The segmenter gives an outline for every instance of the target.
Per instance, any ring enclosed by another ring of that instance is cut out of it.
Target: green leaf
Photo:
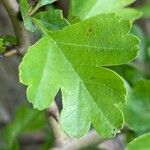
[[[23,61],[24,64],[20,67],[21,72],[20,76],[23,83],[27,84],[31,83],[28,89],[28,99],[33,103],[35,108],[42,109],[49,106],[56,94],[61,85],[61,88],[64,102],[63,103],[64,110],[61,115],[61,121],[63,129],[70,135],[77,137],[83,136],[89,129],[91,120],[96,129],[102,134],[106,136],[112,136],[114,130],[118,130],[122,125],[123,121],[122,114],[118,107],[119,103],[124,102],[125,89],[123,87],[123,81],[114,73],[106,69],[93,67],[89,68],[92,72],[79,68],[79,72],[77,69],[74,71],[69,61],[63,54],[59,48],[51,38],[48,36],[39,41],[34,47],[30,49]],[[107,83],[106,78],[118,84],[118,89],[115,88],[111,83]],[[27,68],[27,67],[37,74],[36,78],[31,78],[28,76],[34,76]],[[34,55],[38,61],[40,59],[39,64],[37,61],[31,62]],[[45,50],[45,52],[37,53],[41,48]],[[109,105],[105,106],[105,101],[109,101]],[[76,73],[77,71],[83,76],[82,78]],[[114,92],[116,90],[118,91],[119,95]],[[109,96],[113,97],[110,102]],[[53,60],[46,62],[46,56],[48,60]],[[99,92],[101,90],[101,94],[94,94]],[[101,96],[101,101],[97,98]],[[75,123],[71,126],[71,122]],[[67,71],[63,68],[68,68]],[[29,63],[33,64],[31,67]],[[104,75],[106,79],[102,78]],[[109,93],[113,93],[110,96]],[[81,81],[84,79],[86,81]],[[91,83],[92,79],[94,81]],[[34,67],[33,65],[37,65]],[[90,73],[94,72],[94,74]],[[114,131],[114,133],[118,131]]]
[[[31,7],[27,1],[28,0],[21,0],[20,3],[20,7],[23,19],[25,28],[30,31],[33,32],[37,31],[36,30],[36,29],[32,22],[32,19],[29,15],[29,13],[31,9]]]
[[[39,8],[45,5],[50,4],[58,0],[39,0],[37,4]]]
[[[71,0],[71,6],[69,16],[72,17],[77,17],[82,19],[91,17],[92,16],[93,16],[104,13],[110,13],[118,11],[128,5],[134,2],[136,0],[81,0],[83,1],[79,0]]]
[[[26,106],[20,106],[16,112],[14,120],[4,128],[3,133],[4,141],[7,147],[10,149],[14,146],[18,136],[26,132],[36,131],[44,127],[46,122],[45,119],[45,118],[43,113],[36,110],[31,109]]]
[[[5,50],[5,48],[3,46],[3,39],[0,38],[0,53],[4,52]]]
[[[145,4],[137,9],[143,13],[143,16],[141,17],[146,18],[150,18],[150,2],[148,1],[146,2],[145,3]]]
[[[150,81],[148,80],[140,80],[135,83],[134,87],[130,93],[129,91],[129,96],[127,104],[127,107],[125,113],[125,118],[129,126],[133,129],[138,132],[142,132],[149,131],[150,129],[150,95]]]
[[[63,18],[62,10],[51,8],[53,7],[49,7],[48,11],[41,12],[36,15],[35,16],[36,19],[38,19],[39,23],[44,25],[44,27],[48,30],[58,30],[63,28],[69,24],[66,19]]]
[[[61,88],[63,101],[63,109],[61,115],[61,123],[63,128],[70,136],[77,137],[81,137],[90,129],[91,122],[95,128],[102,136],[111,137],[117,133],[118,133],[123,124],[124,120],[122,112],[119,106],[125,102],[126,91],[123,80],[114,72],[101,66],[107,66],[125,63],[131,61],[137,55],[138,47],[137,49],[138,40],[134,36],[129,34],[130,26],[130,22],[122,20],[111,14],[108,15],[101,15],[90,18],[80,23],[68,26],[58,31],[49,33],[29,49],[22,62],[19,68],[20,81],[26,85],[28,85],[27,93],[28,99],[35,107],[41,110],[47,107],[51,104],[60,87]]]
[[[48,4],[50,4],[58,0],[39,0],[35,7],[28,13],[31,15],[33,15],[39,8]]]
[[[24,23],[25,28],[30,31],[33,32],[37,31],[36,30],[36,29],[32,21],[31,15],[33,15],[33,13],[34,13],[41,7],[45,5],[53,3],[53,2],[57,0],[39,0],[36,6],[32,9],[32,8],[28,2],[27,0],[21,0],[20,3],[20,7]]]
[[[130,142],[125,150],[149,150],[150,148],[150,133],[146,133],[148,134],[145,134],[135,139],[131,142]]]
[[[139,19],[142,15],[143,14],[139,11],[135,9],[131,8],[125,8],[123,9],[122,9],[118,11],[116,11],[116,14],[120,16],[125,19],[134,21],[135,20]]]
[[[4,45],[7,46],[16,45],[17,43],[17,41],[15,37],[11,35],[6,35],[8,36],[2,36]]]

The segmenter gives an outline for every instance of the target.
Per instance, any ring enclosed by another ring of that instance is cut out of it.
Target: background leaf
[[[21,0],[20,3],[20,7],[22,15],[23,21],[24,21],[24,25],[26,29],[32,32],[35,32],[36,30],[36,29],[32,22],[32,18],[29,16],[29,12],[31,9],[31,7],[27,1],[28,0]]]
[[[79,0],[72,0],[71,2],[71,6],[69,15],[71,18],[74,17],[80,18],[82,19],[89,18],[89,17],[104,13],[110,13],[115,12],[120,10],[124,7],[134,2],[136,0],[104,0],[106,1],[102,0],[81,0],[83,1]]]
[[[133,20],[139,19],[142,15],[143,14],[139,11],[135,9],[131,8],[124,8],[118,11],[116,11],[116,13],[119,17],[120,16],[125,19],[135,21]]]
[[[150,146],[150,141],[149,143],[150,139],[150,133],[146,133],[148,134],[145,134],[135,139],[131,142],[129,143],[126,149],[127,150],[149,150]]]
[[[146,3],[142,5],[144,6],[142,6],[137,9],[143,13],[143,16],[141,17],[146,18],[150,18],[150,4],[149,0],[146,2],[144,2]]]
[[[51,8],[53,7],[47,7],[49,8],[48,11],[41,12],[36,15],[35,14],[35,18],[39,20],[40,24],[43,24],[46,29],[49,30],[58,30],[63,28],[69,24],[66,19],[63,18],[62,10]]]
[[[5,50],[5,48],[3,46],[3,39],[0,38],[0,53],[4,52]]]
[[[39,8],[45,5],[50,4],[58,0],[39,0],[37,4]]]
[[[137,132],[143,132],[150,131],[150,97],[150,81],[148,80],[141,80],[136,82],[135,83],[133,88],[129,93],[129,97],[127,102],[127,106],[125,114],[125,118],[128,124],[131,128]]]
[[[15,37],[11,35],[6,35],[8,36],[3,36],[3,42],[5,46],[10,46],[18,44],[17,43],[17,41]]]
[[[58,0],[39,0],[35,7],[29,12],[30,16],[34,14],[40,7],[50,4]]]
[[[32,32],[35,32],[36,30],[36,29],[32,21],[32,19],[31,15],[33,15],[33,13],[34,13],[41,7],[45,5],[53,3],[53,2],[57,0],[39,0],[37,4],[34,8],[31,7],[27,0],[21,0],[20,3],[20,7],[24,23],[26,29]],[[53,17],[52,15],[51,17]]]
[[[45,118],[43,113],[37,110],[32,109],[27,107],[28,106],[20,106],[16,112],[16,114],[14,120],[4,128],[3,134],[5,145],[6,148],[11,149],[17,144],[15,144],[17,140],[17,139],[21,134],[26,133],[27,133],[40,130],[41,129],[45,126],[46,122]]]

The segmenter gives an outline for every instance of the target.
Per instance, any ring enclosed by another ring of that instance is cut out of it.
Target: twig
[[[53,146],[58,147],[63,147],[63,145],[67,143],[70,139],[63,131],[60,126],[59,121],[59,113],[58,108],[56,104],[57,103],[53,103],[50,108],[49,107],[46,111],[50,126],[54,135],[55,139],[55,145]]]
[[[106,140],[105,139],[100,137],[96,131],[90,131],[86,136],[81,138],[82,139],[76,139],[74,140],[70,143],[64,146],[65,147],[60,150],[77,150],[88,147],[88,146],[93,145],[97,145],[102,142]]]
[[[29,145],[34,143],[35,144],[43,144],[45,141],[45,133],[42,131],[38,131],[40,132],[35,132],[31,134],[31,133],[24,134],[19,137],[19,142],[20,140],[21,145]]]
[[[124,150],[124,145],[121,140],[120,137],[122,135],[116,137],[116,142],[118,146],[119,150]]]
[[[29,46],[30,46],[30,42],[29,38],[28,33],[23,24],[23,22],[18,19],[19,7],[19,6],[16,0],[1,0],[4,6],[5,7],[10,18],[13,26],[16,37],[17,38],[18,50],[20,54],[24,54]]]
[[[6,57],[12,56],[13,55],[18,54],[18,50],[14,48],[14,49],[9,50],[4,52],[5,53],[0,54],[0,59]]]

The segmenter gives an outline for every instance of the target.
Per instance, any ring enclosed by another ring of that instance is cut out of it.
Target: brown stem
[[[62,150],[77,150],[88,147],[88,146],[92,145],[96,145],[104,141],[105,139],[102,138],[98,135],[99,134],[94,131],[90,131],[86,136],[81,138],[82,139],[76,139],[74,140],[63,148]]]
[[[5,53],[0,54],[0,59],[6,57],[12,56],[18,54],[18,50],[14,48],[13,49],[3,52]]]
[[[58,108],[55,102],[51,105],[51,107],[46,110],[47,115],[49,122],[51,128],[55,138],[55,147],[63,147],[64,143],[65,145],[67,141],[68,142],[70,139],[63,131],[60,126],[59,119],[59,113]]]
[[[16,0],[1,0],[5,8],[6,9],[9,16],[11,20],[14,30],[17,40],[18,48],[18,50],[20,54],[24,54],[29,46],[30,46],[30,42],[29,38],[28,33],[23,24],[23,22],[18,19],[19,7],[19,5]]]
[[[57,146],[51,149],[52,150],[77,150],[85,148],[91,145],[97,145],[103,142],[104,141],[106,140],[102,138],[100,138],[100,137],[94,130],[92,131],[90,131],[86,136],[79,139],[72,139],[67,143],[62,145],[62,147],[57,147]]]

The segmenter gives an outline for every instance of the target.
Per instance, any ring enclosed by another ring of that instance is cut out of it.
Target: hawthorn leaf
[[[63,109],[61,117],[61,121],[63,129],[70,135],[74,137],[81,137],[88,131],[90,127],[91,121],[96,129],[104,136],[111,137],[118,132],[119,128],[121,128],[124,121],[121,110],[119,108],[119,104],[124,102],[126,92],[124,87],[124,83],[120,77],[113,72],[107,69],[103,68],[94,67],[86,68],[82,66],[78,68],[73,68],[72,64],[64,55],[64,54],[51,38],[50,36],[47,36],[42,39],[34,46],[29,49],[29,52],[24,59],[22,64],[20,67],[20,71],[21,82],[22,82],[29,86],[27,91],[27,95],[30,102],[32,102],[35,108],[42,109],[49,106],[53,100],[59,89],[61,87],[63,98]],[[40,49],[44,49],[44,51],[39,52]],[[114,81],[117,85],[117,88],[113,83]],[[71,124],[73,120],[74,124],[72,126]],[[32,71],[27,70],[30,68]],[[35,61],[33,61],[33,56],[34,58]],[[102,78],[105,76],[107,78]],[[70,123],[70,119],[72,120]]]
[[[92,124],[97,131],[104,137],[111,137],[117,134],[122,127],[124,120],[123,113],[119,106],[125,104],[126,90],[123,79],[114,72],[102,66],[106,66],[120,64],[128,62],[135,58],[138,50],[137,46],[138,42],[137,38],[130,34],[129,35],[130,26],[130,22],[120,19],[113,14],[109,14],[105,15],[101,15],[93,17],[76,24],[68,26],[59,31],[51,32],[40,40],[34,45],[30,47],[19,68],[20,81],[26,85],[28,85],[27,94],[28,100],[33,104],[34,108],[37,108],[41,110],[49,106],[60,88],[62,92],[63,108],[61,115],[61,125],[65,132],[71,136],[76,137],[80,137],[87,133],[91,124]]]
[[[125,150],[149,150],[150,148],[150,133],[146,133],[148,134],[145,134],[139,137],[134,139],[134,140],[130,142]]]
[[[80,65],[81,63],[86,65],[103,66],[110,66],[123,64],[127,63],[131,61],[137,56],[139,40],[133,35],[129,34],[129,32],[131,28],[131,23],[128,21],[120,18],[113,14],[102,14],[104,15],[99,15],[85,20],[81,22],[74,25],[71,25],[59,31],[53,32],[54,33],[49,33],[51,37],[57,41],[58,46],[64,50],[68,59],[72,60],[76,65]],[[76,59],[79,58],[81,59]]]
[[[52,3],[58,0],[39,0],[35,7],[28,13],[31,15],[32,15],[41,7]]]
[[[33,32],[37,31],[36,30],[36,27],[34,25],[32,21],[32,17],[31,16],[41,7],[45,5],[53,3],[53,2],[57,0],[39,0],[37,4],[34,8],[31,7],[27,0],[21,0],[20,3],[20,7],[24,23],[25,28],[30,31]]]
[[[37,4],[39,8],[45,5],[50,4],[58,0],[39,0]]]
[[[139,19],[142,15],[143,14],[139,11],[133,8],[124,8],[118,11],[116,11],[116,13],[119,17],[120,16],[125,19],[134,21],[135,20]]]
[[[120,10],[126,6],[127,6],[135,1],[136,0],[81,0],[83,1],[79,0],[71,0],[71,4],[70,8],[69,17],[77,17],[82,19],[89,18],[89,17],[104,13],[110,13],[114,12],[113,13]]]
[[[5,50],[4,46],[3,45],[3,40],[4,39],[0,38],[0,53],[4,52]]]
[[[129,97],[127,102],[127,106],[125,110],[125,118],[128,124],[131,128],[137,132],[143,132],[150,131],[150,97],[150,81],[148,80],[138,80],[140,81],[136,81],[133,88],[129,93]]]
[[[74,25],[71,25],[59,31],[55,32],[51,32],[45,28],[45,27],[42,23],[35,19],[35,22],[40,29],[41,29],[43,33],[45,33],[49,34],[52,38],[57,39],[57,44],[66,51],[66,55],[68,55],[68,58],[74,61],[75,64],[78,65],[85,63],[86,65],[109,66],[119,65],[127,63],[133,60],[137,55],[137,53],[139,48],[138,43],[139,45],[139,40],[134,35],[128,34],[131,28],[131,24],[129,21],[122,19],[118,17],[114,14],[103,14],[93,17],[92,17]],[[77,60],[79,56],[81,61]],[[70,51],[70,49],[74,49],[74,51]],[[87,55],[85,58],[85,53],[87,53]],[[107,54],[106,51],[110,51]],[[88,49],[90,51],[85,51]],[[125,42],[128,41],[128,44]]]
[[[36,30],[35,26],[33,24],[32,19],[29,15],[29,11],[31,10],[31,7],[27,1],[28,0],[21,0],[20,3],[20,8],[23,20],[25,28],[30,31],[33,32],[37,31]]]
[[[62,10],[51,8],[53,7],[49,7],[48,11],[41,12],[34,16],[34,18],[39,19],[37,20],[41,23],[40,24],[44,25],[47,30],[59,30],[63,28],[69,24],[65,18],[63,18]]]

